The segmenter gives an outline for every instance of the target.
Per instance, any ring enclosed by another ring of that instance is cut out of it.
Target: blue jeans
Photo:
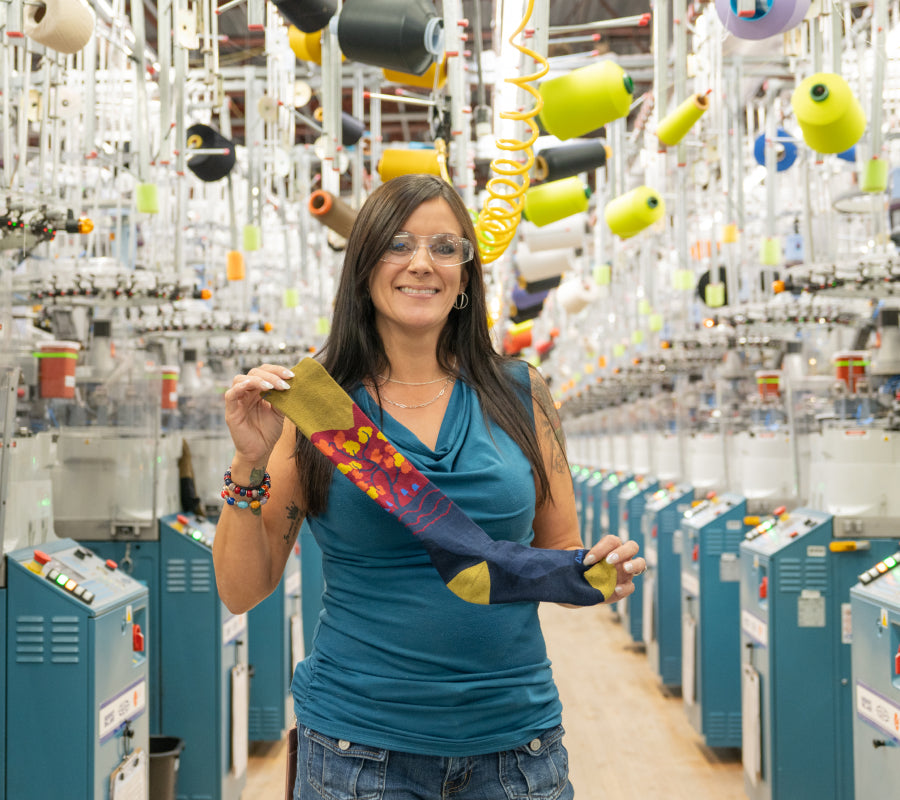
[[[508,751],[468,757],[449,757],[418,755],[370,747],[328,737],[300,725],[298,731],[297,777],[294,789],[294,800],[477,800],[573,800],[574,790],[568,779],[568,756],[562,741],[562,725],[549,729],[527,744]]]

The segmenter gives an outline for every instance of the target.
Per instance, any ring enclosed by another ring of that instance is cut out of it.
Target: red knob
[[[144,637],[139,624],[135,623],[133,626],[133,650],[136,652],[144,652]]]
[[[34,551],[34,559],[38,564],[43,565],[50,561],[50,556],[40,550],[36,549]]]
[[[768,581],[768,577],[764,576],[761,580],[759,586],[759,599],[767,599]]]
[[[698,561],[699,559],[699,544],[694,544],[692,552],[692,560],[694,561]]]
[[[115,561],[111,559],[107,559],[105,563],[106,567],[111,570],[113,570],[117,569],[118,565]]]
[[[895,657],[895,674],[900,676],[900,646],[898,646],[898,651]]]

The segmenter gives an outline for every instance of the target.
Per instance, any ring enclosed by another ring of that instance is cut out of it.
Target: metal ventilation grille
[[[16,620],[16,637],[15,641],[16,663],[24,663],[43,664],[45,647],[44,643],[45,621],[44,616],[20,615]]]
[[[190,591],[194,593],[207,593],[213,590],[213,574],[211,561],[207,558],[204,559],[192,559],[190,566]]]
[[[185,559],[177,558],[171,558],[166,560],[165,584],[167,592],[174,593],[185,593],[187,590],[187,568]]]
[[[52,627],[51,640],[51,662],[56,663],[68,663],[75,664],[79,663],[81,636],[79,622],[79,618],[74,616],[53,616],[51,622]]]

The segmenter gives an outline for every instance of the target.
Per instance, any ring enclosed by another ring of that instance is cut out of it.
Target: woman
[[[256,508],[224,507],[213,546],[217,579],[221,599],[235,613],[249,609],[275,590],[304,517],[322,549],[326,589],[312,653],[297,668],[292,685],[300,737],[295,798],[363,798],[572,798],[562,741],[561,708],[539,624],[536,602],[474,606],[448,591],[421,544],[395,518],[379,510],[262,397],[266,392],[286,390],[291,371],[267,364],[237,378],[225,396],[227,421],[236,447],[229,480],[238,487],[268,486],[268,502]],[[481,265],[470,215],[452,187],[435,176],[399,176],[375,190],[361,209],[347,245],[330,337],[320,357],[325,367],[390,441],[490,536],[540,548],[581,549],[571,481],[559,420],[545,382],[522,362],[501,357],[491,348]],[[604,559],[617,565],[616,600],[634,591],[631,576],[645,569],[635,544],[606,536],[584,559],[585,565]]]

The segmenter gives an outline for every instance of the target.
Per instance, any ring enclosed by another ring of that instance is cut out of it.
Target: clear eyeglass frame
[[[457,267],[469,261],[474,257],[474,247],[468,239],[449,233],[440,233],[427,236],[420,236],[402,231],[394,235],[390,245],[382,257],[383,261],[405,266],[412,262],[419,247],[425,246],[431,265],[438,267]],[[450,251],[440,252],[441,247],[451,247]]]

